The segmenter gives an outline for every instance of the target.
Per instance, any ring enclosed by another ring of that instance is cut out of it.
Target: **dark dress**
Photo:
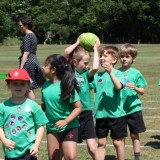
[[[40,88],[46,80],[44,76],[43,71],[38,60],[36,56],[37,44],[37,39],[34,33],[29,33],[25,35],[23,39],[22,44],[20,47],[21,52],[21,56],[19,58],[21,64],[21,59],[24,52],[29,52],[29,55],[27,60],[23,68],[27,71],[30,76],[32,85],[31,88],[32,89]]]

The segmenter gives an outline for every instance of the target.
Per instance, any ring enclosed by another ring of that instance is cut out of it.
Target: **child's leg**
[[[98,138],[98,152],[101,160],[104,160],[105,159],[105,155],[107,140],[106,136],[107,138],[109,131],[109,119],[107,118],[99,118],[101,119],[96,119],[96,134]]]
[[[129,128],[130,134],[132,140],[134,152],[135,158],[135,160],[140,160],[140,146],[139,133],[144,132],[146,130],[143,118],[142,111],[138,111],[138,112],[133,113],[126,116],[127,123]]]
[[[135,160],[140,160],[140,145],[139,134],[137,133],[130,133],[131,138],[132,140],[134,152]]]
[[[62,147],[64,158],[66,160],[77,160],[77,149],[78,133],[78,128],[73,128],[69,129],[63,132],[62,133],[61,135]]]
[[[90,139],[88,139],[86,140],[88,151],[92,157],[93,160],[101,160],[100,156],[99,155],[98,149],[96,144],[96,140],[92,138]]]
[[[49,160],[54,160],[52,159],[57,160],[61,160],[62,158],[62,153],[60,143],[61,143],[59,137],[58,133],[48,133],[47,136],[47,142],[48,152]]]
[[[96,142],[96,136],[94,123],[93,119],[93,115],[92,110],[89,110],[81,112],[80,116],[79,117],[80,126],[79,129],[79,141],[77,141],[81,143],[83,140],[84,139],[86,140],[88,151],[91,156],[93,160],[99,160],[99,156]]]
[[[113,144],[116,150],[118,160],[124,160],[125,158],[125,151],[124,142],[124,138],[121,139],[113,140]]]
[[[111,135],[112,141],[113,139],[113,144],[116,150],[118,160],[124,160],[125,158],[125,144],[124,146],[125,140],[124,142],[126,135],[127,137],[127,125],[126,120],[124,115],[123,117],[115,118],[110,119]]]
[[[99,138],[98,141],[98,152],[101,160],[104,160],[105,158],[105,154],[107,139],[105,138]]]
[[[65,160],[77,160],[77,143],[73,141],[63,141],[62,144],[63,153],[64,157]]]

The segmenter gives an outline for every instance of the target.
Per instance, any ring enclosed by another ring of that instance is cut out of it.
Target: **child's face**
[[[27,91],[29,91],[30,86],[29,83],[31,82],[19,80],[12,80],[14,81],[10,81],[8,85],[11,91],[12,95],[12,96],[17,97],[24,97]]]
[[[43,69],[44,74],[46,78],[51,79],[52,79],[51,66],[50,64],[44,64]]]
[[[135,58],[134,58],[129,54],[122,54],[121,52],[120,57],[120,61],[122,65],[122,67],[130,67],[133,62],[134,62]]]
[[[87,55],[84,55],[80,61],[77,61],[76,59],[75,66],[77,71],[81,73],[82,73],[88,69],[89,68],[88,63],[89,65],[90,58],[89,54],[85,54]]]
[[[102,67],[103,65],[109,63],[111,65],[115,63],[115,59],[114,56],[113,58],[111,54],[103,53],[100,58],[100,63]]]

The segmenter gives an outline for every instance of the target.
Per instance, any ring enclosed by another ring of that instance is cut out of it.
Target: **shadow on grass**
[[[105,160],[117,160],[116,156],[112,155],[106,155],[105,158]]]
[[[156,149],[160,149],[160,141],[156,141],[159,140],[160,140],[160,135],[154,135],[150,137],[156,140],[155,141],[151,141],[146,143],[144,146],[148,146]]]
[[[160,140],[160,135],[154,135],[150,137],[158,140]]]
[[[105,158],[105,160],[119,160],[115,157],[117,156],[111,155],[106,155]],[[124,159],[127,160],[132,160],[130,159]]]

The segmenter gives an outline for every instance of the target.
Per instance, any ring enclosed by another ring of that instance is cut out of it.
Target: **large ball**
[[[81,34],[79,38],[80,40],[80,46],[81,46],[88,51],[91,52],[93,51],[93,49],[96,39],[98,38],[95,34],[87,32],[88,33],[85,33]]]

